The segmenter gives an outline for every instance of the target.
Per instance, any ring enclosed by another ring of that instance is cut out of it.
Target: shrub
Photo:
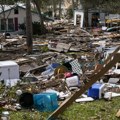
[[[34,22],[32,23],[33,29],[33,35],[41,35],[43,32],[41,27],[40,22]],[[19,24],[19,29],[20,29],[24,31],[26,31],[26,27],[25,23],[21,23],[23,24]],[[46,30],[46,33],[47,31],[44,27],[44,30]]]

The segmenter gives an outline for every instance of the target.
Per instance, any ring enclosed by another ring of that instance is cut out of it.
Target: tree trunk
[[[39,14],[40,21],[41,29],[41,33],[44,33],[42,34],[46,33],[46,30],[44,24],[44,20],[41,13],[40,5],[38,4],[40,4],[39,1],[40,0],[34,0],[34,2],[36,6],[37,10]]]
[[[72,9],[74,13],[75,5],[75,4],[74,0],[72,0]]]
[[[61,14],[62,10],[61,8],[62,0],[59,0],[59,20],[61,18]]]
[[[88,27],[88,9],[85,9],[84,15],[85,13],[84,18],[84,26],[87,27]]]
[[[31,9],[30,0],[26,0],[26,28],[27,42],[27,50],[28,54],[31,54],[32,52],[33,43],[32,38],[32,33],[33,35],[32,28],[32,20]]]
[[[52,15],[54,19],[56,16],[56,1],[54,0],[52,0],[53,8],[53,12]]]
[[[5,27],[5,31],[4,31],[6,35],[7,29],[7,22],[6,24],[7,21],[5,11],[5,6],[2,4],[1,6],[3,14],[4,25]]]

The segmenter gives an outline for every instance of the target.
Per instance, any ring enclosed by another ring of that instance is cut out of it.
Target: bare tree
[[[32,36],[33,32],[32,31],[32,20],[31,9],[30,0],[26,0],[26,28],[27,42],[27,53],[30,54],[32,53],[32,49],[33,45]]]
[[[61,17],[62,11],[61,7],[62,3],[62,0],[59,0],[59,20]]]
[[[41,33],[46,33],[46,30],[44,25],[44,21],[43,17],[41,13],[40,2],[39,0],[33,0],[33,1],[36,6],[37,10],[39,14],[40,21],[41,29]]]

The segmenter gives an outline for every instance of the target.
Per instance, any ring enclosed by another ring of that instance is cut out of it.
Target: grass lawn
[[[58,120],[119,120],[120,118],[118,118],[115,116],[117,112],[120,108],[120,97],[116,97],[118,98],[112,98],[112,100],[110,101],[101,100],[97,100],[92,102],[84,103],[74,103],[68,108],[66,110],[63,114],[59,116],[61,118]],[[34,110],[35,111],[25,110],[20,110],[22,111],[14,112],[10,112],[10,120],[47,120],[48,116],[52,113],[42,113],[38,111]]]

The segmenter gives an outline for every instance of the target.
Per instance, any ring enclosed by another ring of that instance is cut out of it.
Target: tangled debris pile
[[[34,54],[29,55],[25,54],[26,46],[26,37],[22,36],[18,36],[15,38],[11,38],[2,40],[3,38],[1,35],[1,49],[0,53],[2,57],[1,57],[0,68],[0,81],[1,85],[0,105],[3,109],[15,111],[20,110],[25,107],[25,108],[29,108],[33,107],[40,111],[52,111],[56,110],[61,103],[57,101],[63,101],[71,96],[85,84],[90,80],[90,76],[94,73],[94,70],[100,69],[103,64],[106,60],[114,51],[118,52],[120,51],[115,49],[118,49],[120,34],[116,33],[111,33],[107,34],[101,31],[93,31],[87,32],[86,30],[80,29],[77,27],[73,27],[72,24],[68,24],[60,23],[65,25],[61,27],[57,25],[53,28],[54,32],[48,35],[45,35],[34,39],[33,44],[33,48]],[[79,102],[85,102],[103,98],[106,100],[111,100],[113,97],[120,96],[120,81],[119,76],[120,72],[119,67],[119,62],[118,64],[113,65],[111,69],[106,73],[94,84],[79,98],[74,101]],[[3,114],[9,114],[8,112]]]

